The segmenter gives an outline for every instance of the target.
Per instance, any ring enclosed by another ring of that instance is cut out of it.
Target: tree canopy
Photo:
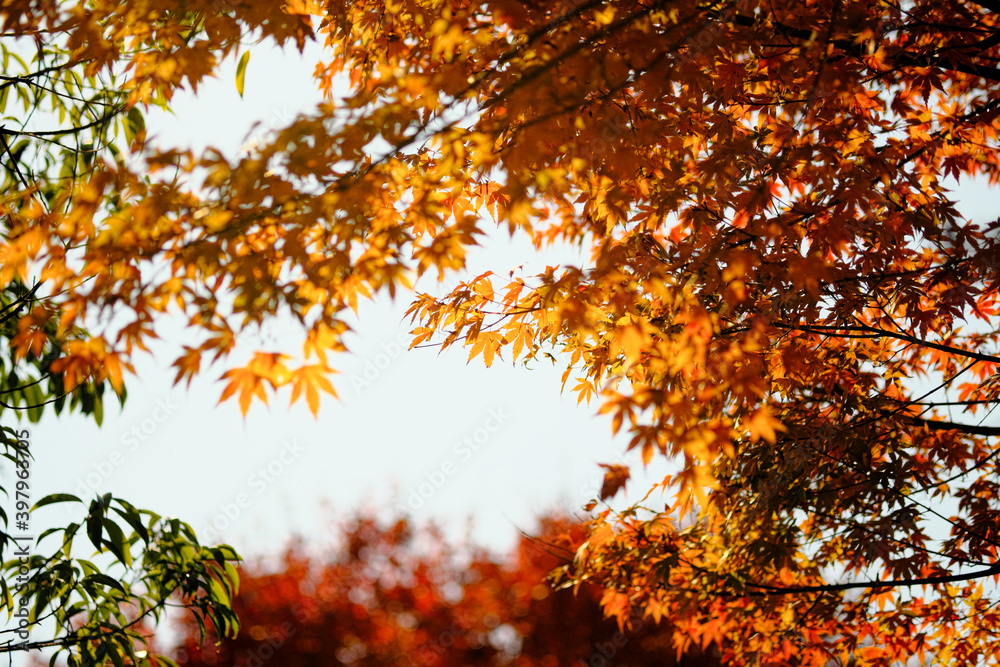
[[[463,269],[468,251],[494,230],[529,235],[538,249],[564,242],[590,249],[590,262],[527,275],[505,266],[466,281],[449,293],[413,294],[414,344],[469,347],[470,359],[522,361],[560,349],[567,364],[564,386],[610,415],[644,457],[669,456],[679,468],[640,504],[621,513],[600,512],[562,582],[602,582],[604,609],[625,624],[634,613],[671,618],[692,642],[718,642],[727,660],[750,664],[887,664],[927,655],[942,663],[1000,662],[997,646],[997,428],[982,423],[997,401],[999,220],[975,219],[956,201],[955,184],[997,185],[1000,6],[988,0],[805,0],[789,3],[634,0],[330,0],[326,3],[126,2],[8,4],[2,11],[4,38],[57,50],[86,85],[71,82],[71,139],[108,124],[99,111],[130,122],[134,159],[122,159],[97,136],[63,176],[44,132],[4,129],[5,140],[47,142],[29,159],[7,152],[0,287],[37,280],[44,303],[20,319],[11,347],[23,357],[41,352],[52,335],[60,343],[49,368],[70,392],[88,382],[120,384],[131,359],[147,347],[163,317],[183,318],[193,339],[176,353],[178,383],[214,368],[243,410],[285,391],[317,412],[353,309],[382,291],[394,295]],[[243,157],[143,147],[137,117],[184,85],[194,88],[247,38],[325,45],[315,78],[327,101],[290,122]],[[230,357],[240,330],[281,314],[302,323],[301,349],[261,349],[245,364]],[[2,87],[43,96],[44,59]],[[613,496],[629,478],[626,468],[612,466],[602,496]],[[112,82],[95,102],[79,89],[102,77]]]
[[[556,566],[569,559],[584,536],[579,523],[556,517],[544,517],[533,537],[523,537],[510,553],[495,555],[468,545],[457,546],[432,527],[418,528],[406,518],[386,523],[363,513],[330,527],[338,546],[330,552],[312,557],[313,543],[292,544],[278,566],[261,562],[241,565],[241,589],[232,606],[242,621],[239,636],[223,641],[212,632],[205,638],[191,619],[182,624],[180,645],[174,654],[180,667],[287,665],[329,665],[430,667],[510,665],[514,667],[557,665],[649,665],[710,667],[719,663],[708,646],[678,660],[666,619],[658,626],[637,616],[633,628],[624,632],[601,612],[599,587],[553,591],[544,578]]]

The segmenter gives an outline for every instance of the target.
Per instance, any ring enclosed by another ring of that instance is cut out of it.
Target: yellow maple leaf
[[[290,403],[293,404],[304,391],[309,408],[314,416],[318,416],[319,402],[318,388],[335,397],[337,396],[336,391],[326,376],[333,371],[322,364],[313,364],[315,365],[304,366],[291,372],[292,393]]]
[[[256,395],[266,406],[267,400],[264,385],[264,380],[259,373],[248,367],[244,367],[230,370],[223,374],[222,379],[228,379],[229,383],[224,390],[219,401],[219,405],[239,391],[238,400],[242,414],[247,414],[252,398]]]
[[[624,352],[629,363],[635,363],[639,361],[643,349],[647,338],[638,326],[630,325],[619,330],[617,337],[618,342]]]
[[[771,409],[767,405],[762,405],[753,412],[748,420],[747,427],[751,440],[755,442],[762,438],[772,444],[777,443],[777,431],[787,432],[787,429],[780,420],[773,416]]]

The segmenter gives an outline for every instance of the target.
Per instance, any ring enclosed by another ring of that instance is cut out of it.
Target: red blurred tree
[[[454,548],[435,527],[417,529],[405,519],[385,527],[369,516],[360,516],[343,525],[341,546],[325,561],[308,557],[302,543],[288,548],[279,571],[264,573],[259,566],[243,569],[241,590],[233,605],[242,621],[238,637],[218,643],[211,627],[203,643],[193,617],[183,625],[183,639],[176,656],[182,667],[261,667],[268,663],[285,667],[314,667],[330,665],[375,666],[510,665],[520,667],[631,665],[717,665],[714,647],[689,646],[680,660],[669,629],[637,616],[624,629],[602,615],[599,587],[553,590],[544,577],[562,562],[570,559],[584,536],[581,527],[564,519],[544,518],[537,538],[524,537],[510,555],[497,559],[483,549]]]

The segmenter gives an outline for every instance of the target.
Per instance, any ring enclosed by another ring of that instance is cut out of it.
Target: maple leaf
[[[620,490],[624,488],[630,476],[628,466],[613,464],[601,464],[599,465],[607,470],[604,476],[603,484],[600,493],[600,500],[605,500],[614,496]]]
[[[777,443],[777,431],[787,431],[787,429],[780,420],[774,417],[770,409],[766,406],[761,406],[751,414],[747,424],[747,428],[752,440],[758,440],[762,438],[772,444]]]
[[[319,414],[319,390],[323,390],[335,397],[337,396],[333,386],[328,379],[330,370],[322,364],[301,367],[291,372],[292,393],[290,402],[294,403],[304,391],[307,399],[307,403],[314,416]]]
[[[484,362],[487,367],[491,366],[495,356],[500,356],[500,350],[503,343],[503,336],[498,332],[486,331],[478,334],[471,346],[470,352],[468,360],[470,361],[482,352]]]
[[[11,339],[11,344],[14,348],[15,360],[24,360],[30,352],[36,359],[41,357],[44,349],[50,340],[50,336],[42,329],[38,328],[38,323],[29,315],[20,319],[18,323],[18,334]]]
[[[577,385],[572,390],[578,392],[578,398],[577,405],[584,401],[590,402],[591,397],[595,394],[595,388],[593,383],[583,378],[579,378],[577,381]]]
[[[265,378],[249,367],[228,370],[219,379],[229,380],[219,399],[220,404],[238,392],[238,399],[241,412],[245,415],[249,409],[251,401],[254,396],[266,404],[267,398],[265,391]]]
[[[202,350],[188,346],[184,346],[185,353],[173,362],[173,366],[178,368],[174,381],[175,385],[179,383],[186,378],[188,387],[200,369],[201,358]]]

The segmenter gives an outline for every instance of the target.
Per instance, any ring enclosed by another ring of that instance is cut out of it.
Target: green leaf
[[[138,107],[132,107],[127,113],[123,120],[123,128],[127,144],[131,147],[135,141],[142,141],[145,136],[145,125],[144,118],[141,111]]]
[[[238,571],[231,563],[227,562],[224,565],[224,570],[229,583],[227,586],[231,591],[234,596],[239,590],[240,579]]]
[[[142,523],[140,513],[132,505],[121,499],[115,499],[124,509],[114,508],[112,509],[123,518],[141,538],[145,543],[149,544],[149,534],[146,528]]]
[[[25,401],[27,407],[26,414],[30,423],[34,424],[40,420],[43,413],[43,408],[46,400],[40,388],[37,384],[29,384],[22,389],[22,391]]]
[[[14,610],[14,602],[5,578],[0,576],[0,600],[2,600],[3,605],[8,611],[8,620],[11,618]]]
[[[240,59],[236,71],[236,87],[241,98],[243,97],[244,89],[245,74],[250,55],[250,51],[246,51]]]
[[[78,601],[62,609],[63,614],[66,619],[72,619],[73,617],[87,609],[87,604],[82,601]]]
[[[119,526],[113,520],[105,518],[103,522],[104,530],[109,539],[104,541],[108,548],[118,559],[123,564],[127,567],[131,566],[132,561],[130,544],[125,540],[123,532]]]
[[[62,551],[68,560],[71,556],[71,550],[76,531],[80,525],[74,522],[69,524],[66,528],[64,541]]]
[[[34,604],[29,614],[29,621],[34,622],[43,616],[51,598],[52,588],[41,586],[37,592]]]
[[[123,658],[120,653],[112,648],[109,652],[110,657],[114,666],[115,667],[125,667],[125,664]]]
[[[65,527],[52,527],[42,532],[37,539],[37,543],[41,543],[46,537],[54,533],[61,533],[65,531]]]
[[[65,502],[81,502],[83,501],[73,494],[59,493],[55,493],[44,497],[34,504],[31,511],[47,505]]]
[[[203,619],[201,614],[195,612],[194,617],[197,623],[199,630],[199,637],[204,640],[206,636],[206,627]]]
[[[124,595],[128,595],[121,582],[111,576],[98,572],[88,576],[85,580],[95,582],[115,589],[119,591]]]
[[[233,547],[227,544],[220,544],[210,549],[212,556],[217,562],[221,564],[227,561],[240,561],[241,559]]]
[[[87,520],[87,533],[90,540],[99,553],[103,550],[102,545],[103,523],[103,513],[101,505],[96,500],[91,503],[90,510]]]
[[[103,403],[101,400],[97,400],[94,405],[93,416],[98,426],[101,426],[103,421]]]
[[[21,67],[21,71],[26,72],[30,71],[27,64],[22,57],[21,57],[15,52],[9,52],[9,56],[13,57],[19,63]],[[5,71],[8,69],[5,63]]]

